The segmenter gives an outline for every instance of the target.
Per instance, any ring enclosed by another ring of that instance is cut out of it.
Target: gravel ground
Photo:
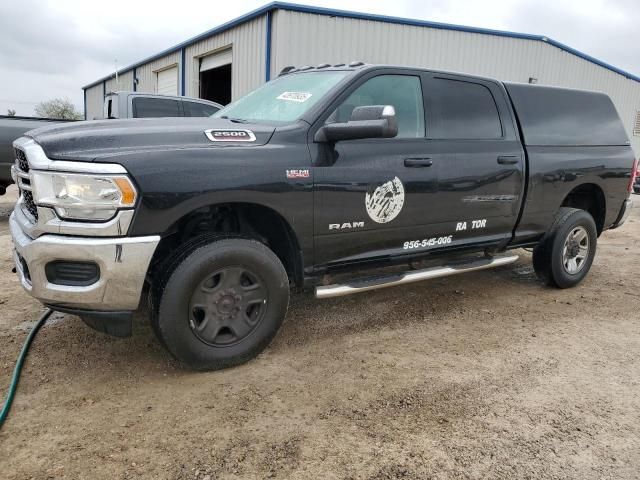
[[[636,210],[623,228],[603,235],[592,271],[581,287],[563,291],[546,288],[535,279],[527,251],[513,266],[320,302],[306,295],[294,296],[286,323],[272,345],[254,361],[232,370],[198,374],[180,368],[159,346],[142,312],[137,316],[132,339],[115,339],[90,330],[76,317],[58,314],[38,334],[29,357],[11,416],[0,433],[0,476],[7,479],[84,478],[214,479],[219,478],[377,479],[518,478],[632,479],[640,477],[640,293],[635,275],[640,271],[640,212]],[[0,236],[0,391],[5,393],[16,356],[33,321],[43,312],[42,307],[23,293],[11,269],[7,216],[13,191],[0,201]]]

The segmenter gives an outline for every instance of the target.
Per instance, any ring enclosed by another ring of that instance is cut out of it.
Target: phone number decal
[[[453,234],[448,236],[440,237],[433,237],[428,239],[408,241],[403,243],[403,249],[407,250],[419,248],[424,248],[433,246],[450,244],[453,238]]]

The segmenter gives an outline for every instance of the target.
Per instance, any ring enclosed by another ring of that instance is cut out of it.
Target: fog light
[[[63,261],[53,261],[46,264],[45,268],[45,272],[48,282],[53,284],[69,286],[88,286],[98,282],[100,275],[100,271],[98,265],[93,262]]]

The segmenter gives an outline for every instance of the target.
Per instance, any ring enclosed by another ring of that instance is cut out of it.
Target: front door
[[[355,106],[378,105],[391,105],[395,107],[399,132],[396,138],[343,141],[333,145],[313,144],[312,151],[315,157],[314,178],[314,263],[318,266],[375,259],[404,252],[410,241],[430,239],[429,210],[437,192],[437,170],[434,166],[434,156],[425,137],[425,121],[421,74],[412,75],[403,70],[401,74],[376,72],[364,77],[351,88],[351,92],[328,117],[326,122],[347,122]],[[440,243],[447,242],[445,237]]]

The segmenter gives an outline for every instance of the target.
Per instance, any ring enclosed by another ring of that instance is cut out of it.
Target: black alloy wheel
[[[264,317],[268,302],[268,291],[260,277],[255,273],[242,266],[237,265],[225,267],[214,272],[203,279],[193,293],[189,305],[190,325],[195,335],[206,344],[213,346],[225,346],[240,341],[250,334]]]
[[[152,326],[160,341],[172,355],[192,368],[200,370],[214,370],[241,364],[258,355],[271,341],[276,334],[286,315],[290,293],[288,275],[280,259],[264,244],[255,240],[225,236],[209,235],[191,241],[170,257],[154,282],[152,305]]]

